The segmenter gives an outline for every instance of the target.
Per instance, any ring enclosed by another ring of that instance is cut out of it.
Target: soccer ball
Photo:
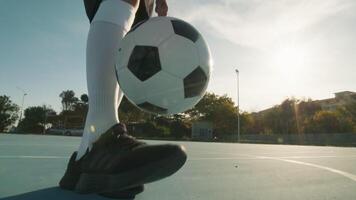
[[[211,53],[207,44],[199,32],[191,25],[179,19],[170,17],[154,17],[135,26],[129,31],[120,43],[116,64],[116,74],[120,87],[128,99],[141,109],[148,112],[164,115],[180,113],[192,108],[201,99],[205,92],[210,78],[212,63]]]

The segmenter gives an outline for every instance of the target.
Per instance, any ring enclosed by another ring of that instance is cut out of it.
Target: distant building
[[[340,107],[352,101],[355,101],[356,94],[355,92],[347,91],[344,91],[340,92],[334,93],[335,97],[333,98],[325,99],[321,100],[317,100],[314,102],[320,103],[321,108],[324,110],[334,110],[338,107]]]
[[[213,139],[213,126],[211,122],[203,121],[197,121],[199,122],[194,122],[192,125],[192,139],[195,140],[204,140],[208,141]]]

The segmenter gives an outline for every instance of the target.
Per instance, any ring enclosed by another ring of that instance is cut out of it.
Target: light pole
[[[26,91],[18,87],[16,88],[23,92],[22,100],[21,109],[19,120],[19,124],[20,123],[22,118],[23,112],[24,108],[23,110],[25,98],[26,94],[27,95]]]
[[[43,134],[47,133],[46,132],[47,117],[47,110],[48,110],[46,106],[44,105],[43,104],[44,115],[43,130]]]
[[[237,140],[239,144],[240,142],[240,117],[239,110],[240,106],[239,101],[239,71],[240,70],[236,69],[235,70],[237,77],[237,111],[238,121],[237,136]]]

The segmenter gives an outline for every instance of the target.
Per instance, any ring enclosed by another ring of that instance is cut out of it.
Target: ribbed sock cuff
[[[107,22],[119,25],[125,29],[125,31],[128,31],[132,25],[135,17],[136,10],[133,6],[128,3],[121,0],[106,0],[101,3],[99,8],[92,22],[101,21]]]

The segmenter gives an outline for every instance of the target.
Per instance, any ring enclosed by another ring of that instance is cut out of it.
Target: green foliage
[[[55,111],[52,109],[46,106],[33,106],[35,107],[30,107],[25,110],[24,115],[24,119],[19,122],[18,129],[20,132],[29,133],[43,133],[43,132],[47,125],[47,116],[48,114],[55,115]]]
[[[319,133],[339,133],[352,132],[356,133],[356,94],[346,103],[345,103],[333,110],[323,110],[319,101],[305,100],[300,100],[293,98],[286,99],[282,103],[271,108],[257,113],[240,112],[240,126],[241,134],[296,134]],[[229,138],[237,133],[238,117],[237,108],[231,98],[224,95],[221,96],[213,93],[206,93],[199,103],[193,108],[183,113],[170,116],[157,116],[144,112],[135,106],[125,97],[123,97],[118,111],[120,120],[128,125],[130,132],[136,136],[149,138],[166,137],[180,139],[190,137],[192,124],[197,121],[207,121],[213,123],[214,135],[220,138]],[[53,110],[43,107],[31,107],[25,110],[25,118],[20,122],[19,127],[23,132],[42,132],[45,125],[44,120],[57,126],[68,128],[74,128],[83,127],[88,109],[88,96],[84,94],[77,98],[72,90],[66,90],[60,94],[63,110],[59,115],[56,115]],[[5,112],[7,117],[12,116],[11,120],[7,121],[8,126],[16,120],[17,116],[18,107],[10,102],[8,97],[1,96],[0,100],[7,103],[9,111],[0,111],[0,118]],[[44,119],[44,113],[53,113]],[[0,108],[4,109],[3,102]],[[4,124],[0,128],[4,129]]]
[[[305,131],[308,133],[343,133],[352,132],[353,130],[353,125],[351,119],[346,117],[342,116],[342,114],[336,111],[319,111],[312,117],[308,119],[308,123],[306,123]]]
[[[230,98],[225,95],[221,96],[211,93],[206,93],[199,103],[195,107],[190,110],[186,112],[191,118],[193,121],[200,120],[209,121],[213,123],[214,129],[215,134],[220,135],[232,134],[237,128],[237,109],[234,105],[234,103],[231,98]]]
[[[8,96],[3,95],[1,96],[0,97],[0,132],[4,132],[7,128],[15,123],[18,118],[18,114],[19,108],[17,105],[12,102]]]
[[[356,134],[356,94],[352,95],[349,102],[345,104],[345,106],[338,109],[338,112],[343,116],[352,122],[353,126],[353,132],[355,132]]]
[[[151,117],[151,115],[145,112],[144,112],[135,106],[124,96],[120,104],[119,109],[119,118],[123,123],[144,122],[150,119]]]
[[[148,122],[138,123],[134,123],[128,124],[128,129],[130,133],[131,134],[137,137],[150,137],[148,138],[162,137],[166,136],[168,134],[167,131],[168,131],[166,127],[156,126],[158,125],[151,121],[146,121]]]
[[[269,109],[253,115],[251,133],[270,134],[286,134],[331,133],[339,133],[356,132],[355,110],[356,106],[355,102],[351,101],[343,107],[339,106],[337,109],[331,110],[322,110],[321,106],[318,101],[306,100],[287,99],[280,104]]]
[[[170,124],[171,135],[176,138],[190,138],[191,132],[192,123],[190,117],[187,115],[183,113],[181,114],[176,114],[172,116],[172,120]]]
[[[247,112],[242,112],[244,113],[240,113],[240,128],[241,134],[246,134],[255,132],[256,121],[253,116],[253,115]]]
[[[299,132],[296,120],[296,112],[297,114],[296,107],[297,101],[294,99],[286,99],[279,105],[274,107],[263,114],[263,132],[267,130],[268,130],[269,134],[271,133],[288,134],[298,133]]]
[[[156,125],[162,127],[166,127],[168,130],[169,136],[177,139],[182,138],[189,138],[190,136],[191,130],[190,132],[191,127],[191,123],[187,115],[183,114],[174,114],[176,115],[168,116],[158,116],[154,118],[154,121]]]
[[[62,91],[62,93],[60,93],[59,98],[60,96],[62,100],[61,100],[63,111],[73,110],[74,108],[75,103],[79,101],[79,100],[76,96],[75,98],[75,94],[73,90],[65,90],[67,91]]]
[[[80,99],[82,102],[87,104],[89,102],[89,98],[87,94],[82,94],[80,97]]]
[[[89,100],[87,95],[86,94],[82,94],[80,98],[80,100],[75,101],[72,106],[73,109],[71,110],[72,115],[74,115],[82,117],[84,119],[85,119],[89,108],[88,106],[88,102]]]
[[[59,95],[62,99],[63,110],[62,111],[58,116],[51,116],[49,119],[53,126],[57,128],[83,128],[88,111],[89,107],[88,106],[89,99],[87,94],[82,94],[80,97],[80,101],[76,96],[75,98],[75,93],[71,90],[66,90],[68,91],[64,91]]]
[[[310,99],[306,100],[308,101],[298,101],[297,107],[298,111],[298,116],[303,117],[308,117],[312,116],[319,111],[321,111],[322,110],[321,105],[317,102],[313,101]]]

